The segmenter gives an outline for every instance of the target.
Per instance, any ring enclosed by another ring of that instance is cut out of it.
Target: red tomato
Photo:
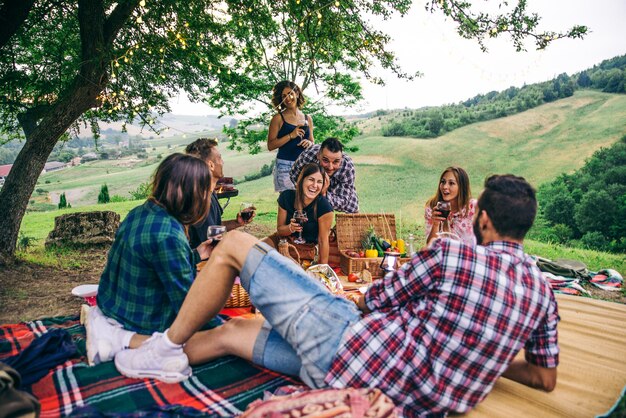
[[[358,255],[359,255],[360,258],[364,258],[365,256],[365,252],[363,251],[359,251]]]
[[[356,282],[360,279],[359,278],[356,274],[352,273],[351,272],[348,276],[348,281],[351,282]]]

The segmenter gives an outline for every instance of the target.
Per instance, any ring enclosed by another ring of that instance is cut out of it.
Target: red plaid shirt
[[[507,368],[521,348],[525,348],[526,361],[535,365],[552,368],[558,365],[557,323],[559,319],[554,295],[531,258],[523,252],[523,246],[510,242],[494,242],[486,246],[470,246],[456,241],[438,240],[430,247],[416,254],[411,261],[371,286],[365,296],[366,305],[373,311],[349,329],[325,380],[331,387],[378,387],[393,399],[407,417],[452,411],[464,412],[472,408],[488,394],[496,380]]]

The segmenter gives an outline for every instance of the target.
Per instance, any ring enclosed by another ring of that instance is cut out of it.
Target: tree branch
[[[10,39],[24,23],[34,4],[34,0],[5,0],[0,7],[0,50],[8,43]]]

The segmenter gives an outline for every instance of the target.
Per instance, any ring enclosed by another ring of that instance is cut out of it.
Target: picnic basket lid
[[[391,240],[396,240],[396,234],[395,215],[382,213],[362,213],[354,214],[336,213],[336,227],[338,247],[340,251],[354,249],[363,248],[361,243],[370,227],[372,226],[377,237],[387,238]]]

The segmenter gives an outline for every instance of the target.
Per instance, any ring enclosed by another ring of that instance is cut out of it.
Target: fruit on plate
[[[350,273],[347,278],[349,282],[359,282],[360,280],[359,276],[358,275],[354,273]]]

